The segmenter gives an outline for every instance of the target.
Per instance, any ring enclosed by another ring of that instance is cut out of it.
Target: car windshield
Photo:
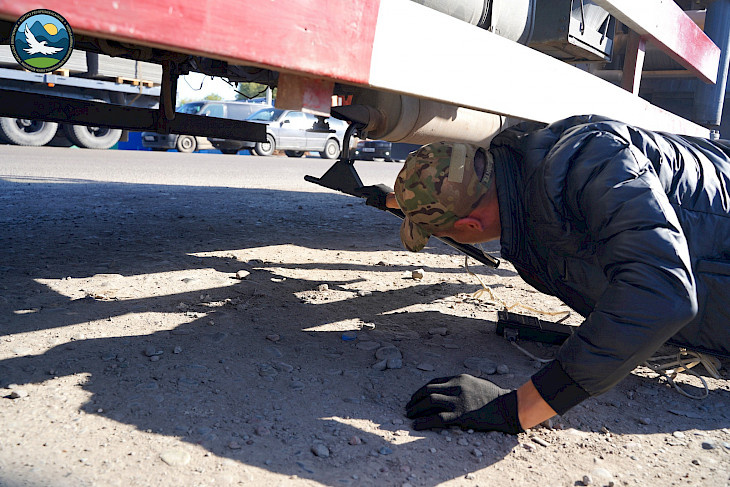
[[[283,111],[282,109],[268,108],[257,111],[246,120],[253,121],[257,121],[270,122],[275,120],[279,118]]]
[[[205,103],[200,102],[198,103],[187,103],[182,105],[176,109],[177,112],[182,113],[193,114],[197,114]]]

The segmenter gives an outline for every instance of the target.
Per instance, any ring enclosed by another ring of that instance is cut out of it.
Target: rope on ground
[[[706,398],[709,394],[709,388],[704,378],[691,368],[701,363],[709,374],[716,379],[721,379],[718,370],[720,363],[718,359],[714,357],[685,349],[680,349],[676,355],[655,356],[650,359],[644,364],[653,371],[666,379],[670,385],[674,387],[679,393],[689,398],[700,400]],[[674,380],[681,371],[696,376],[702,382],[703,388],[702,394],[698,395],[691,394],[682,389],[678,383]],[[650,362],[660,362],[660,361],[670,360],[670,362],[659,364]]]

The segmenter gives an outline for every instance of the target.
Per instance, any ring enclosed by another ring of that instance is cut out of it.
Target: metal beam
[[[593,0],[596,4],[602,7],[640,36],[648,38],[658,45],[673,59],[694,73],[705,82],[714,84],[716,81],[720,56],[720,50],[704,33],[688,15],[672,0]]]
[[[170,133],[262,142],[266,142],[266,130],[264,124],[180,113],[176,113],[174,120],[165,120],[158,110],[124,106],[8,90],[0,90],[0,116],[15,118],[30,119],[90,126],[103,126],[134,131],[147,131],[163,133]]]

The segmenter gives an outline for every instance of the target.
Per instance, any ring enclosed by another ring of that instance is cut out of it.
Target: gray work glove
[[[434,428],[445,428],[453,426],[481,431],[498,431],[510,434],[517,434],[523,432],[518,416],[516,391],[503,389],[489,381],[477,378],[467,374],[457,376],[434,379],[416,392],[406,406],[407,417],[413,420],[413,429],[418,430]]]
[[[380,184],[376,185],[359,187],[355,191],[359,197],[366,197],[366,204],[387,212],[388,209],[386,205],[386,198],[388,194],[393,192],[393,189],[384,184]]]

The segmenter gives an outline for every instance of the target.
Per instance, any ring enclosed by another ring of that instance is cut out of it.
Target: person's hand
[[[377,184],[379,185],[365,186],[355,189],[359,196],[366,198],[366,204],[382,210],[387,211],[386,201],[388,194],[393,192],[393,189],[384,184]]]
[[[511,434],[523,432],[518,416],[516,391],[504,390],[492,382],[463,374],[458,376],[434,379],[414,393],[411,399],[406,406],[407,417],[413,420],[413,429],[420,430],[434,428],[445,428],[454,426],[481,431],[498,431]]]

